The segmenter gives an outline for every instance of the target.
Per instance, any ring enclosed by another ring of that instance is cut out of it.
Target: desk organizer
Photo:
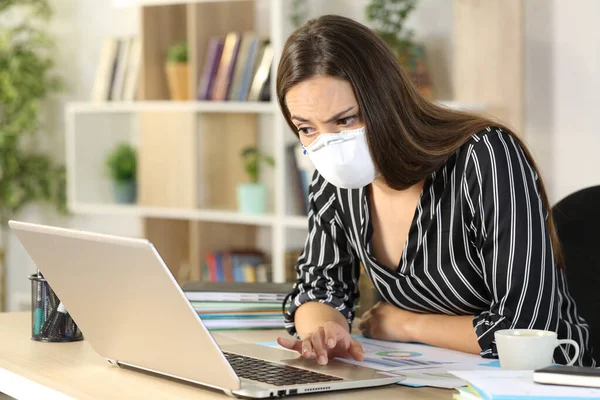
[[[68,313],[66,309],[49,285],[44,277],[40,273],[30,275],[29,278],[32,284],[32,340],[47,342],[65,342],[78,341],[83,339],[82,333]]]

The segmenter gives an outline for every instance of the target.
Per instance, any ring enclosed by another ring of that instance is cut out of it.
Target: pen
[[[39,287],[44,284],[40,280],[36,280],[36,285],[34,285],[36,293],[36,302],[34,310],[34,335],[39,335],[41,330],[42,325],[44,316],[41,306],[42,287]],[[38,277],[40,275],[38,270]]]

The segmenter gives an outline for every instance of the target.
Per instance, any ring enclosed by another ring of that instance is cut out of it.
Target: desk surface
[[[228,399],[222,392],[113,366],[108,363],[93,350],[87,341],[68,343],[41,343],[30,340],[31,313],[0,313],[0,391],[18,399],[41,398],[50,400],[59,399],[205,399]],[[365,395],[372,395],[382,399],[451,399],[454,391],[429,388],[411,388],[392,385],[386,387],[371,389],[365,389],[298,396],[293,398],[321,399],[326,398],[363,399]],[[216,340],[221,344],[233,344],[243,342],[273,341],[283,331],[221,331],[214,334]]]

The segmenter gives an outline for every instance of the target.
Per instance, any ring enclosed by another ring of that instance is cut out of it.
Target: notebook
[[[600,388],[600,369],[588,367],[581,367],[557,365],[539,369],[534,371],[534,381],[538,383],[556,385],[578,386],[593,387]]]

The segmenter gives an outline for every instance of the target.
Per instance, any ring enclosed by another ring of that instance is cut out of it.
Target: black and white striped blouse
[[[559,338],[571,338],[579,343],[581,351],[577,364],[587,366],[595,365],[591,352],[589,328],[585,320],[578,315],[577,308],[568,291],[564,272],[555,266],[550,238],[545,223],[547,213],[540,199],[537,174],[512,136],[500,130],[489,128],[471,138],[443,167],[426,179],[398,268],[393,270],[378,262],[373,255],[371,239],[373,232],[370,216],[367,188],[348,190],[332,186],[316,172],[311,184],[308,238],[297,265],[299,278],[286,303],[286,329],[295,336],[294,312],[303,302],[314,301],[325,303],[340,311],[351,324],[358,293],[359,266],[361,262],[380,296],[388,302],[409,311],[453,315],[474,315],[473,324],[484,357],[498,357],[493,333],[498,329],[515,328],[531,328],[557,331]],[[575,351],[571,346],[562,346],[555,351],[555,363],[566,363],[567,356]]]

